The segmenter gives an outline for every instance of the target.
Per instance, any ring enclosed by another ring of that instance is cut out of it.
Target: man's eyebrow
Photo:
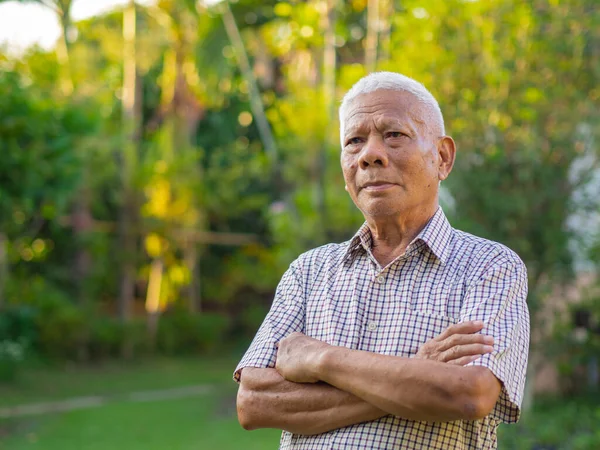
[[[410,119],[422,126],[427,126],[427,122],[420,117],[412,113],[409,113],[409,115]]]
[[[407,118],[399,119],[384,119],[380,122],[379,126],[387,129],[397,127],[406,129],[414,133],[418,130],[415,129],[415,121],[419,125],[425,126],[425,122],[416,118],[412,114],[408,114]]]
[[[357,133],[355,132],[359,131],[365,127],[362,125],[354,125],[352,126],[346,127],[344,130],[344,136],[348,136],[350,134]]]

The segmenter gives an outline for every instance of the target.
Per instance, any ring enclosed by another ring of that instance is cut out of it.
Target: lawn
[[[237,361],[235,357],[158,359],[127,364],[114,362],[99,366],[50,368],[43,366],[27,370],[14,385],[0,385],[0,409],[13,405],[58,400],[81,396],[108,396],[113,400],[105,405],[89,409],[0,420],[0,449],[15,450],[37,449],[42,450],[230,450],[277,449],[280,432],[276,430],[245,431],[239,426],[235,417],[235,400],[236,386],[231,379],[231,373]],[[501,426],[499,438],[501,450],[532,449],[598,450],[600,441],[600,398],[597,394],[577,398],[542,401],[515,426]],[[210,386],[205,393],[171,399],[136,402],[125,400],[124,393],[174,388],[192,385]]]
[[[64,399],[71,397],[98,395],[115,395],[128,392],[170,388],[187,385],[220,383],[235,388],[235,383],[229,381],[238,359],[231,357],[191,358],[159,358],[125,363],[115,361],[91,366],[71,365],[64,365],[52,367],[40,363],[23,371],[15,383],[0,385],[0,408],[18,404]]]
[[[280,431],[274,430],[244,431],[235,419],[235,399],[236,385],[231,380],[231,373],[236,359],[228,358],[208,359],[162,359],[133,364],[110,364],[98,367],[59,369],[39,369],[27,371],[15,386],[0,386],[0,408],[18,404],[62,399],[78,396],[102,395],[115,396],[128,392],[170,388],[198,384],[210,384],[208,393],[175,399],[141,402],[115,401],[100,407],[76,411],[0,420],[0,449],[87,450],[124,449],[128,450],[247,449],[262,449],[277,448]]]

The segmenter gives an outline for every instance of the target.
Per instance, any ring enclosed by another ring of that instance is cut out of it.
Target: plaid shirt
[[[283,431],[279,449],[495,449],[497,445],[496,431],[500,422],[513,423],[518,420],[524,387],[529,345],[529,315],[526,303],[527,279],[525,266],[516,254],[505,246],[453,229],[439,207],[437,212],[403,254],[382,269],[371,253],[372,237],[366,223],[347,243],[326,245],[305,253],[292,263],[279,284],[272,307],[245,355],[236,368],[234,379],[239,382],[239,371],[245,367],[273,368],[276,360],[276,343],[292,332],[298,331],[332,345],[403,357],[413,357],[423,343],[439,334],[452,324],[470,320],[482,320],[486,324],[481,333],[494,337],[494,352],[483,356],[471,364],[488,367],[503,384],[501,394],[491,414],[481,420],[438,423],[409,420],[390,415],[374,421],[357,424],[314,436],[298,435]]]

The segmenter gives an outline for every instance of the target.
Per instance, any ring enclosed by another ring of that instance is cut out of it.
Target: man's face
[[[354,202],[364,215],[373,217],[403,214],[421,207],[430,207],[437,203],[438,186],[440,179],[445,179],[451,168],[454,154],[448,170],[444,167],[443,158],[438,151],[439,136],[429,135],[427,124],[422,122],[421,106],[413,95],[407,92],[387,90],[378,90],[370,93],[359,95],[350,102],[346,111],[344,135],[342,142],[341,164],[348,191]]]

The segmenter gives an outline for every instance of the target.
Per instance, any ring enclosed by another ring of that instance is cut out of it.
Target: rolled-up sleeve
[[[305,292],[296,262],[294,262],[283,276],[277,288],[274,300],[269,312],[265,318],[250,346],[237,366],[234,373],[233,377],[236,382],[240,382],[242,369],[246,367],[267,368],[275,367],[277,349],[276,345],[281,339],[294,332],[304,332],[305,324]]]
[[[494,337],[494,351],[481,357],[469,365],[486,367],[502,382],[502,392],[491,414],[492,418],[507,423],[515,423],[519,420],[525,384],[530,338],[530,326],[529,313],[526,301],[527,297],[527,273],[524,264],[515,255],[515,260],[495,265],[486,270],[482,277],[468,289],[461,311],[461,321],[480,320],[485,324],[481,334]]]

